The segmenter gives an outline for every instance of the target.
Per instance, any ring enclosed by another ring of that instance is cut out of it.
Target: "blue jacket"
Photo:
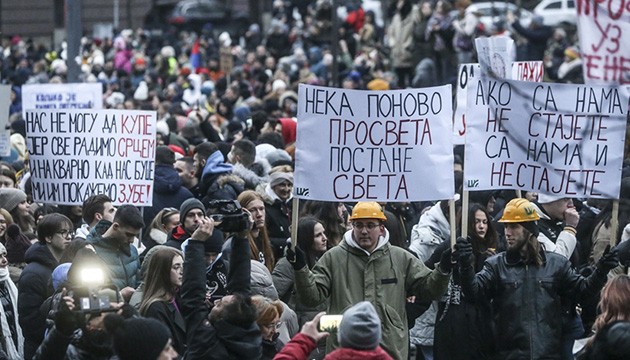
[[[90,232],[87,237],[87,241],[93,245],[99,257],[108,267],[110,278],[115,286],[120,290],[128,286],[136,288],[138,284],[138,279],[137,275],[140,267],[139,259],[137,250],[132,244],[121,244],[113,239],[109,238],[103,238],[102,234],[110,227],[112,223],[106,220],[101,220]]]

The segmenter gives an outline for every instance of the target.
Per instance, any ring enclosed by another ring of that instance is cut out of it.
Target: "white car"
[[[524,27],[528,27],[531,22],[533,15],[530,11],[524,9],[520,9],[512,3],[508,3],[501,1],[494,2],[481,2],[472,4],[466,8],[466,13],[473,12],[478,14],[480,22],[484,24],[485,29],[488,31],[493,27],[491,26],[499,21],[506,21],[506,15],[508,11],[514,13],[518,17],[520,24]]]
[[[576,0],[542,0],[533,10],[534,14],[543,17],[543,24],[551,26],[556,26],[562,24],[576,24],[577,18]]]

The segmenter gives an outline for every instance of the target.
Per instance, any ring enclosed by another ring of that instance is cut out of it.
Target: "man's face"
[[[201,177],[206,160],[201,158],[198,153],[193,156],[193,167],[195,170],[195,174],[197,177]]]
[[[201,220],[204,216],[204,210],[196,208],[189,211],[186,215],[183,222],[183,226],[186,231],[190,233],[194,232],[198,227]]]
[[[117,209],[113,206],[111,202],[107,202],[103,204],[104,208],[102,216],[102,219],[107,220],[111,222],[113,222],[115,214]]]
[[[221,317],[221,314],[225,306],[233,301],[233,295],[227,295],[219,299],[215,300],[214,305],[210,312],[209,317],[210,322],[212,323]]]
[[[544,209],[549,214],[552,219],[556,220],[560,220],[564,219],[564,214],[567,209],[575,207],[574,206],[571,198],[566,198],[558,200],[543,205]]]
[[[130,244],[134,242],[135,238],[139,237],[141,229],[135,229],[131,227],[127,226],[120,225],[119,223],[113,223],[117,226],[116,230],[115,237],[120,243],[126,243]]]
[[[240,160],[238,155],[236,155],[237,152],[234,146],[232,146],[230,151],[227,156],[228,162],[232,164],[237,164],[239,161]]]
[[[194,177],[195,175],[194,167],[191,169],[186,162],[182,161],[176,161],[174,165],[174,167],[178,173],[183,184],[189,184]]]
[[[525,245],[528,240],[528,234],[523,226],[517,223],[505,223],[504,227],[507,244],[507,250],[511,252],[519,252]]]
[[[272,187],[272,189],[275,193],[282,201],[286,201],[290,198],[293,186],[294,185],[290,182],[286,180],[285,180],[280,183]]]
[[[384,225],[377,219],[360,219],[360,220],[352,220],[353,234],[354,239],[361,248],[371,253],[376,247],[380,237],[384,235]]]

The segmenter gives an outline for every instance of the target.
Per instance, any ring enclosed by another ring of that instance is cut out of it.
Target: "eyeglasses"
[[[369,223],[365,224],[360,222],[353,222],[352,225],[354,228],[361,231],[366,228],[371,231],[372,230],[378,227],[380,227],[380,224],[378,223]]]
[[[266,325],[262,325],[268,329],[279,330],[283,323],[283,322],[280,321],[280,322],[268,324]]]
[[[71,230],[64,229],[62,230],[55,232],[63,237],[74,237],[75,233]]]

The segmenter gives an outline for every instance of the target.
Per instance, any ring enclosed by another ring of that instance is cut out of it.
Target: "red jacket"
[[[315,349],[317,345],[313,339],[302,333],[295,335],[274,358],[274,360],[306,360],[311,352]],[[392,360],[392,357],[385,352],[379,345],[376,349],[370,350],[358,350],[347,348],[340,348],[326,355],[325,360]]]

